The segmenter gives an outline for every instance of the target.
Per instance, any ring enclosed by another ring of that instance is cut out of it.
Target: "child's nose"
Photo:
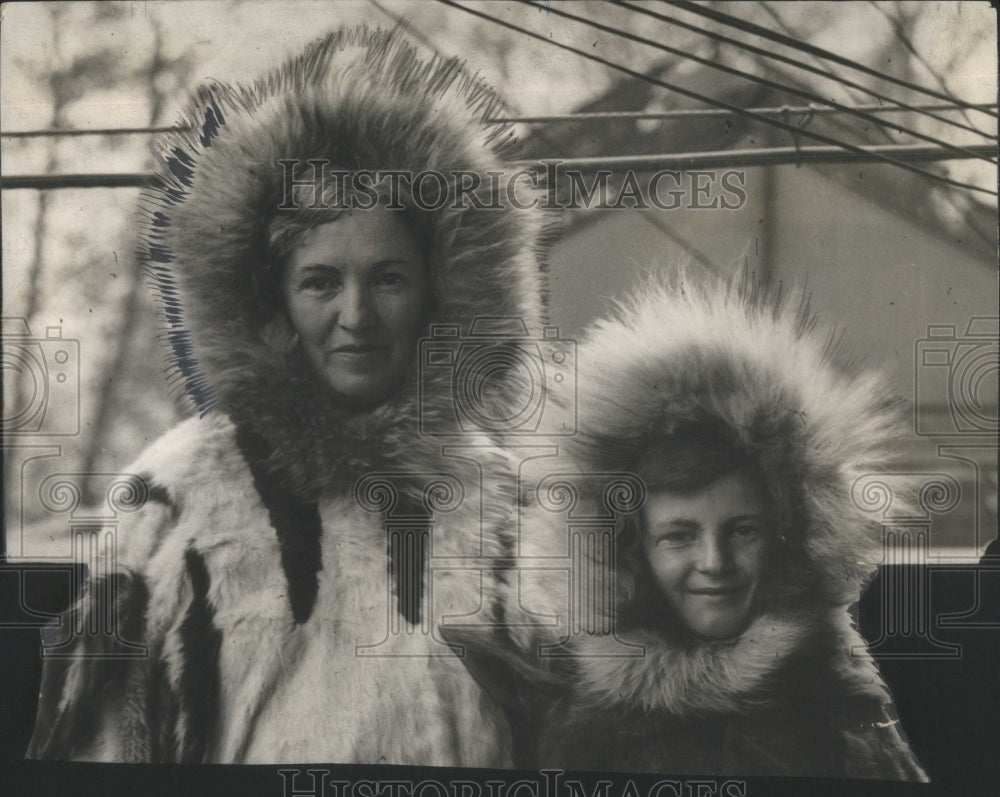
[[[698,566],[705,573],[716,573],[723,572],[731,566],[731,555],[725,540],[710,534],[702,543],[699,550]]]

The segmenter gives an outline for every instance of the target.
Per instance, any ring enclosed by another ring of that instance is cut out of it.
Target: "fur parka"
[[[199,411],[146,450],[129,469],[142,507],[122,527],[106,580],[93,577],[83,598],[49,635],[48,643],[111,607],[117,614],[117,638],[79,635],[69,656],[45,662],[38,718],[28,757],[112,761],[267,763],[320,762],[501,766],[511,763],[510,729],[503,713],[475,682],[437,629],[445,616],[487,619],[499,588],[496,574],[484,565],[505,554],[513,493],[502,450],[455,412],[452,368],[413,369],[398,392],[374,410],[353,410],[339,404],[298,355],[267,338],[275,297],[265,294],[266,230],[282,199],[282,160],[324,160],[333,168],[440,172],[457,180],[479,175],[478,200],[429,211],[432,325],[449,325],[449,336],[435,344],[447,350],[471,335],[477,317],[516,318],[527,337],[540,335],[543,297],[542,220],[510,205],[486,176],[514,153],[510,126],[488,121],[503,110],[494,92],[456,60],[422,60],[397,33],[361,28],[334,33],[252,85],[202,87],[182,121],[187,130],[161,139],[155,182],[141,200],[146,219],[142,254],[160,302],[174,375]],[[512,380],[483,401],[516,400],[519,388]]]
[[[726,286],[684,279],[650,285],[590,329],[578,346],[577,400],[562,398],[578,432],[558,441],[559,453],[522,470],[526,497],[518,538],[523,560],[518,588],[509,593],[506,663],[498,664],[496,639],[468,632],[461,640],[483,654],[477,670],[483,683],[503,683],[498,693],[520,694],[513,702],[535,744],[529,764],[542,767],[712,775],[823,776],[883,779],[926,780],[899,727],[889,693],[848,613],[881,558],[880,524],[851,494],[858,477],[885,469],[900,431],[897,404],[877,374],[847,360],[841,348],[819,334],[805,300],[796,308],[781,291],[766,290],[747,277]],[[653,620],[628,617],[614,558],[622,514],[638,510],[645,487],[634,473],[643,452],[693,423],[725,428],[758,463],[766,493],[784,529],[768,579],[759,589],[760,610],[737,638],[718,641],[694,637],[664,607]]]

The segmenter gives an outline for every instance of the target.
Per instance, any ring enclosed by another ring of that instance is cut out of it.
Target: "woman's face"
[[[353,212],[305,232],[284,263],[282,280],[286,308],[311,368],[343,399],[357,406],[371,406],[385,401],[401,385],[414,355],[415,345],[427,320],[428,284],[425,261],[417,238],[402,218],[383,207]]]
[[[737,470],[721,477],[707,486],[691,492],[651,491],[642,509],[644,523],[643,546],[659,589],[676,615],[690,631],[707,638],[724,639],[736,636],[749,624],[755,610],[754,601],[765,564],[768,536],[765,525],[765,501],[759,484],[746,470]]]

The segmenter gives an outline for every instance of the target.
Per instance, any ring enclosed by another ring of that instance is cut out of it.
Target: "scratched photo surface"
[[[574,402],[592,388],[578,354],[593,323],[617,312],[615,302],[683,275],[693,285],[749,278],[796,301],[807,293],[817,341],[829,336],[860,365],[885,374],[886,395],[902,401],[890,466],[855,474],[851,508],[881,528],[878,575],[850,611],[893,698],[897,723],[932,783],[959,790],[996,783],[995,742],[1000,711],[1000,551],[997,546],[998,325],[997,100],[997,16],[987,3],[480,2],[207,0],[203,2],[16,3],[4,6],[0,28],[0,121],[2,168],[3,545],[2,580],[3,765],[27,792],[64,787],[159,793],[164,781],[106,766],[85,770],[24,760],[35,726],[43,662],[71,649],[42,635],[78,597],[89,572],[105,565],[141,504],[161,498],[132,468],[149,446],[186,420],[214,412],[199,390],[198,353],[186,367],[146,238],[151,209],[140,200],[157,166],[152,148],[160,136],[216,136],[233,108],[200,104],[197,132],[177,132],[200,85],[252,84],[331,32],[363,25],[395,32],[424,60],[457,58],[502,99],[479,121],[509,134],[491,190],[517,219],[495,244],[545,267],[523,281],[537,295],[515,302],[523,273],[497,268],[495,306],[536,308],[515,348],[538,359],[522,424],[493,430],[506,446],[561,446],[579,433]],[[486,769],[464,774],[429,741],[423,770],[346,767],[312,756],[198,754],[197,760],[330,765],[317,775],[266,768],[184,769],[174,775],[190,788],[256,794],[366,794],[393,777],[459,797],[485,795]],[[685,770],[671,781],[620,769],[610,786],[583,779],[567,786],[528,766],[522,790],[537,796],[598,788],[598,794],[763,794],[780,788],[875,793],[875,781],[778,781],[730,772]],[[461,405],[460,343],[422,329],[413,345],[438,373],[415,376],[422,386],[450,385]],[[405,618],[400,572],[390,558],[369,573]],[[405,433],[442,448],[426,412]],[[386,464],[349,435],[344,459]],[[272,166],[302,197],[302,163]],[[543,481],[546,467],[515,453],[520,476]],[[169,167],[180,187],[198,168],[182,154]],[[499,790],[517,780],[500,757],[490,763]],[[477,512],[509,488],[484,480]],[[622,405],[641,399],[627,372],[617,387]],[[296,623],[313,606],[289,584]],[[540,584],[544,568],[526,567],[525,584]],[[457,409],[460,432],[479,417]],[[437,629],[415,626],[447,651]],[[569,601],[568,558],[558,576]],[[887,785],[888,794],[920,789],[905,783]],[[319,584],[334,570],[324,551]],[[446,611],[474,612],[461,600]]]

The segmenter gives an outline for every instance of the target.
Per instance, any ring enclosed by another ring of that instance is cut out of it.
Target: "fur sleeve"
[[[844,777],[924,782],[929,780],[904,737],[891,703],[881,705],[871,705],[868,710],[857,713],[848,719],[841,731],[844,755]]]
[[[158,645],[149,626],[150,589],[148,562],[173,527],[178,511],[166,489],[144,474],[137,481],[137,493],[142,503],[118,537],[113,560],[102,558],[88,575],[86,587],[76,603],[42,631],[42,677],[35,727],[26,757],[40,759],[138,762],[156,760],[157,732],[151,724],[151,708],[163,703],[162,696],[154,695]]]
[[[144,625],[149,593],[143,578],[135,573],[121,572],[91,581],[79,601],[42,632],[44,662],[36,725],[27,753],[28,758],[66,760],[151,761],[151,737],[147,719],[149,652]],[[106,631],[108,618],[113,618],[112,630]]]
[[[168,569],[170,577],[151,581],[142,573],[124,570],[91,582],[82,598],[42,634],[49,651],[44,663],[36,726],[27,754],[28,758],[109,762],[202,763],[210,757],[213,719],[219,691],[218,673],[211,663],[217,659],[220,638],[207,616],[207,576],[202,556],[189,547]],[[101,633],[102,623],[110,614],[114,619],[113,632]]]
[[[896,712],[891,694],[867,648],[865,641],[855,629],[844,613],[838,613],[833,621],[840,641],[839,656],[834,655],[835,679],[844,688],[844,699],[839,702],[839,731],[843,754],[843,777],[928,782],[928,777],[908,744]]]

